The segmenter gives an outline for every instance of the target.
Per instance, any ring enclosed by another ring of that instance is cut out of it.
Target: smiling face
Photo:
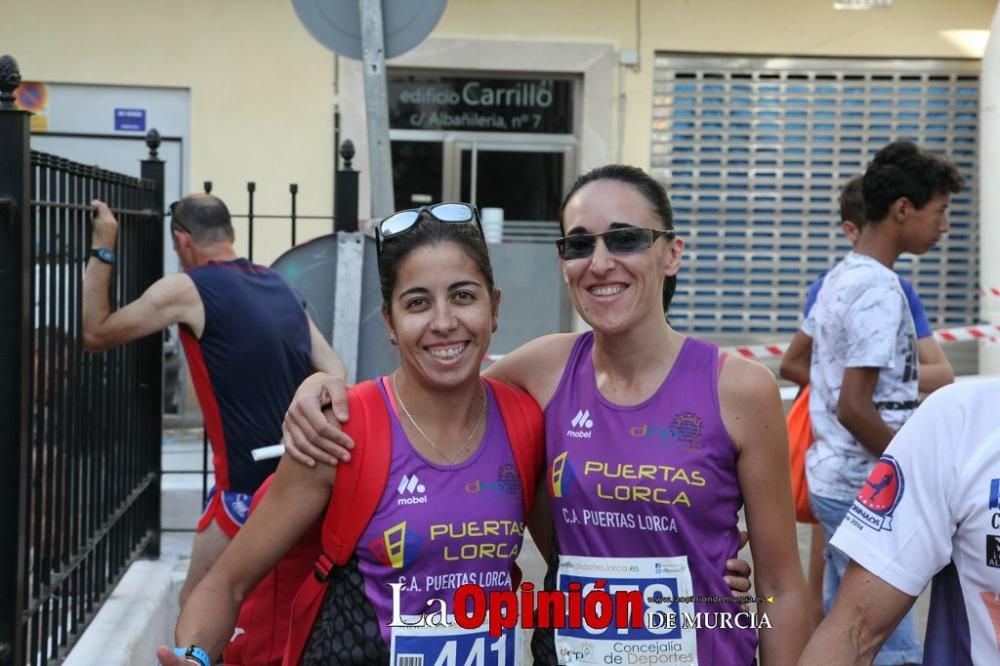
[[[657,238],[650,248],[635,253],[615,255],[609,252],[603,240],[599,238],[590,257],[562,261],[563,274],[575,307],[585,321],[599,333],[610,334],[627,332],[646,319],[663,320],[663,284],[666,276],[675,275],[679,267],[683,242],[679,239]],[[626,226],[644,227],[659,230],[664,228],[646,197],[633,185],[615,180],[603,179],[588,183],[575,192],[565,206],[563,220],[566,234],[597,234]]]
[[[420,246],[408,253],[399,266],[392,292],[390,311],[382,311],[391,336],[399,345],[403,369],[407,376],[432,389],[452,389],[478,380],[480,366],[488,346],[492,332],[496,330],[499,293],[490,294],[486,279],[475,262],[462,247],[452,242],[439,242]]]

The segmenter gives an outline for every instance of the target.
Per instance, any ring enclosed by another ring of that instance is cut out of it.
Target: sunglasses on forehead
[[[406,232],[414,228],[420,219],[422,214],[426,212],[431,217],[441,223],[475,224],[481,230],[478,211],[475,206],[461,202],[442,203],[399,211],[385,218],[378,226],[378,233],[383,241]]]
[[[602,239],[608,252],[615,255],[624,255],[642,252],[650,248],[657,239],[662,236],[668,239],[674,238],[675,234],[674,230],[658,229],[652,229],[645,227],[630,227],[614,228],[601,234],[573,234],[557,239],[556,244],[559,257],[565,260],[570,260],[590,257],[594,252],[598,238]]]
[[[483,234],[478,211],[475,206],[462,202],[442,203],[399,211],[383,219],[376,228],[376,249],[380,261],[382,243],[386,241],[412,230],[417,227],[422,217],[425,213],[440,223],[449,224],[474,224],[478,230],[479,234]]]

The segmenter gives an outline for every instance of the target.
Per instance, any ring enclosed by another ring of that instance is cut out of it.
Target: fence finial
[[[159,133],[154,127],[147,132],[145,142],[150,151],[149,159],[158,159],[158,149],[161,143],[161,138]]]
[[[4,55],[0,57],[0,110],[7,111],[16,110],[14,92],[21,83],[21,78],[17,62],[11,55]]]
[[[344,169],[351,169],[351,161],[355,154],[355,148],[353,142],[349,139],[342,142],[339,150],[340,154],[344,161]]]

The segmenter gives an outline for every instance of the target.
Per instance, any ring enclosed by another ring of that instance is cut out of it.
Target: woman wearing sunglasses
[[[665,316],[674,291],[684,245],[672,229],[672,212],[663,186],[639,169],[612,164],[579,177],[562,205],[561,222],[565,236],[557,242],[564,277],[576,309],[593,330],[588,333],[546,336],[503,358],[490,372],[526,389],[545,407],[547,473],[556,538],[547,584],[563,588],[571,580],[622,577],[648,592],[691,601],[660,606],[679,620],[658,631],[639,631],[629,635],[631,645],[607,631],[599,658],[630,650],[643,654],[689,655],[700,664],[752,664],[760,636],[760,654],[765,664],[795,663],[811,631],[804,614],[806,589],[799,562],[787,469],[787,446],[783,412],[775,380],[767,368],[742,358],[726,356],[713,344],[674,331]],[[739,547],[738,511],[744,507],[753,555],[757,595],[775,600],[756,606],[767,618],[750,619],[732,600],[720,574]],[[590,636],[536,631],[532,647],[538,663],[556,663],[560,654],[581,650]]]
[[[406,616],[428,611],[428,599],[444,599],[449,605],[456,586],[472,581],[486,590],[509,590],[524,527],[525,493],[519,473],[527,447],[535,468],[542,467],[541,412],[523,393],[530,410],[522,414],[535,419],[534,438],[519,436],[521,459],[515,454],[507,413],[501,414],[495,387],[483,382],[478,373],[497,321],[500,292],[495,288],[486,246],[474,209],[466,204],[443,204],[390,216],[380,225],[377,244],[384,316],[391,341],[400,349],[400,368],[375,382],[391,424],[391,441],[358,441],[360,448],[391,446],[388,476],[379,501],[347,564],[329,574],[330,584],[300,662],[304,664],[346,664],[423,663],[431,664],[447,655],[463,664],[472,651],[490,656],[488,663],[517,663],[516,644],[510,631],[495,639],[481,632],[472,639],[443,640],[439,634],[389,628],[395,610]],[[157,655],[163,664],[214,663],[231,637],[240,604],[263,576],[330,510],[337,468],[304,465],[284,455],[271,484],[240,533],[184,605],[175,631],[179,649],[160,648]],[[503,492],[470,492],[480,481]],[[395,609],[392,584],[401,584]]]
[[[669,200],[662,186],[639,168],[611,164],[580,176],[564,201],[560,221],[564,234],[557,245],[571,299],[591,332],[548,335],[525,344],[489,368],[488,374],[527,390],[545,409],[547,482],[555,531],[547,588],[607,583],[644,591],[651,610],[661,610],[665,625],[621,633],[618,629],[535,632],[532,647],[537,664],[556,664],[586,657],[602,663],[635,663],[634,658],[701,664],[752,664],[759,643],[764,664],[795,663],[810,633],[804,581],[796,547],[783,412],[775,380],[767,368],[742,358],[727,356],[712,344],[674,331],[665,317],[680,269],[683,241],[674,234]],[[306,463],[334,452],[335,425],[327,424],[319,409],[326,396],[337,393],[337,380],[318,374],[302,385],[286,419],[285,446]],[[734,601],[723,573],[739,547],[738,511],[745,507],[758,595],[769,599],[751,617]]]

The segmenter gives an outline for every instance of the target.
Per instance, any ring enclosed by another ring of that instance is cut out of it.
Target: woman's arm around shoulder
[[[575,340],[579,337],[580,333],[557,333],[543,336],[528,342],[507,354],[488,368],[484,374],[507,383],[521,388],[528,392],[544,410],[559,384],[562,374]]]
[[[184,646],[194,644],[206,650],[213,659],[218,658],[231,636],[242,601],[253,588],[281,559],[323,514],[329,502],[337,468],[323,465],[309,468],[286,455],[282,458],[270,488],[256,507],[243,527],[199,585],[195,588],[181,612],[175,632],[176,645]]]
[[[786,423],[777,384],[770,371],[758,363],[738,357],[727,357],[719,381],[720,405],[724,424],[738,450],[737,475],[744,500],[746,520],[755,570],[755,585],[759,597],[773,598],[773,602],[758,604],[757,613],[767,613],[772,629],[762,629],[760,633],[761,656],[764,664],[796,664],[813,628],[807,609],[807,588],[799,558],[790,481]]]

